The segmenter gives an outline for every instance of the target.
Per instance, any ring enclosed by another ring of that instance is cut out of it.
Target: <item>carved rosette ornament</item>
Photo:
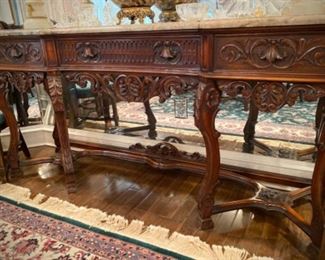
[[[286,100],[287,89],[286,88],[282,83],[272,82],[263,82],[265,83],[258,82],[255,86],[255,87],[252,93],[252,97],[256,106],[258,107],[260,111],[267,112],[275,112],[285,104]]]
[[[173,41],[158,41],[154,46],[154,62],[158,64],[175,64],[179,63],[182,57],[182,52],[180,43]]]
[[[7,43],[1,44],[0,42],[0,62],[3,58],[6,60],[15,64],[18,63],[40,63],[42,60],[42,54],[41,47],[39,43],[30,43],[26,42],[26,43],[22,42],[24,43]]]
[[[238,95],[242,95],[247,101],[253,100],[255,104],[259,111],[268,112],[275,112],[286,104],[292,107],[300,96],[306,101],[315,101],[319,98],[325,96],[325,90],[323,87],[316,85],[297,83],[267,82],[257,82],[235,81],[218,81],[221,89],[229,96],[234,97]]]
[[[314,43],[304,38],[295,39],[287,38],[281,38],[279,39],[271,38],[269,39],[260,39],[241,41],[235,41],[224,45],[220,50],[220,57],[229,64],[238,63],[248,63],[257,68],[262,69],[273,67],[279,69],[286,69],[298,64],[308,63],[315,66],[325,66],[325,43]]]
[[[44,79],[44,73],[32,72],[13,72],[11,77],[9,79],[10,84],[16,88],[20,93],[24,93],[31,89],[31,88],[35,86],[35,84],[39,84],[43,83]]]
[[[6,84],[8,85],[8,83],[13,87],[15,87],[20,93],[24,93],[31,89],[35,84],[39,84],[43,83],[44,79],[44,73],[32,72],[0,72],[0,77],[7,82]]]
[[[120,75],[115,79],[114,86],[114,90],[116,95],[118,99],[123,100],[130,102],[143,102],[155,96],[159,96],[159,100],[162,104],[164,102],[173,95],[177,94],[181,94],[196,88],[199,83],[197,79],[189,77],[170,76],[158,77],[160,76],[152,77],[147,76],[125,75]]]
[[[148,91],[149,85],[151,85],[153,81],[152,78],[146,77],[141,77],[134,75],[121,75],[116,78],[116,79],[114,83],[114,90],[116,95],[118,99],[123,100],[130,102],[143,102],[148,99]]]
[[[10,78],[12,74],[9,72],[0,72],[0,89],[5,89],[9,88],[7,87],[9,82],[9,76]]]
[[[164,157],[168,159],[168,157],[172,158],[173,159],[177,159],[193,161],[201,162],[205,162],[206,158],[198,152],[190,153],[178,150],[179,149],[170,143],[166,142],[162,142],[153,146],[147,145],[149,146],[145,146],[139,143],[134,144],[129,147],[129,150],[134,151],[142,152],[152,156]]]
[[[87,87],[89,83],[91,90],[91,91],[96,94],[103,93],[109,94],[110,96],[114,96],[113,93],[112,86],[114,81],[113,74],[101,73],[77,72],[67,72],[69,73],[64,73],[64,77],[69,81],[74,83],[83,88]]]
[[[53,107],[55,112],[64,112],[63,92],[61,78],[57,76],[48,75],[47,78],[48,89],[47,90],[49,95],[52,102]]]
[[[100,61],[101,56],[100,55],[100,47],[98,43],[94,42],[80,42],[82,43],[77,43],[76,48],[76,53],[78,60],[79,60],[85,63],[95,63],[99,61]]]
[[[186,92],[190,90],[190,86],[186,81],[186,80],[180,77],[176,76],[171,76],[167,77],[164,77],[159,80],[158,89],[159,102],[163,103],[164,102],[173,95],[178,95]],[[197,86],[198,82],[198,80],[196,84]]]

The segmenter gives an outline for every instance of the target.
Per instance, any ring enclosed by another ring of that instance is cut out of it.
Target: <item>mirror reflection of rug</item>
[[[314,127],[315,115],[317,102],[297,102],[294,108],[286,106],[276,113],[260,113],[256,127],[256,137],[272,139],[278,139],[296,142],[308,143],[313,144],[315,139],[315,132]],[[169,99],[164,103],[160,104],[157,98],[151,99],[151,108],[156,117],[158,127],[165,127],[176,128],[191,131],[198,131],[194,125],[193,110],[193,97],[189,95],[182,97],[188,100],[187,109],[188,118],[175,118],[175,106],[173,98]],[[243,103],[239,100],[229,99],[222,102],[216,121],[216,128],[220,133],[235,135],[243,135],[243,130],[248,116],[248,112],[244,110]],[[117,104],[118,108],[119,117],[122,122],[138,123],[147,124],[147,117],[144,111],[144,107],[142,103],[132,103],[120,102]]]
[[[48,198],[40,194],[31,199],[31,193],[28,189],[9,184],[1,184],[0,189],[0,259],[86,259],[165,259],[232,259],[236,260],[257,259],[271,259],[271,258],[251,256],[247,251],[231,247],[211,246],[201,241],[197,237],[185,236],[175,232],[171,236],[166,228],[154,226],[145,227],[141,221],[135,220],[130,223],[123,217],[114,215],[108,215],[98,210],[79,207],[56,198]]]

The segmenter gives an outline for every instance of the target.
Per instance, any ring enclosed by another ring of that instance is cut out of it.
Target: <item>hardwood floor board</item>
[[[161,202],[162,196],[164,196],[168,193],[167,189],[169,189],[170,185],[178,179],[182,179],[184,177],[176,174],[171,174],[170,170],[166,172],[162,171],[159,173],[162,174],[162,178],[158,181],[157,180],[156,184],[151,190],[148,194],[137,206],[138,209],[142,209],[148,211],[157,201]]]
[[[236,247],[246,249],[247,251],[252,252],[251,250],[254,250],[255,254],[261,256],[275,257],[274,256],[274,249],[275,240],[267,239],[251,238],[253,239],[242,239],[229,237],[226,242],[228,245],[232,245]],[[236,242],[236,243],[233,242],[237,241]],[[258,249],[257,247],[258,244]],[[274,258],[277,259],[279,258]]]
[[[123,215],[127,215],[131,210],[137,207],[148,195],[152,191],[153,185],[163,177],[155,174],[148,174],[142,178],[141,182],[131,184],[128,188],[123,189],[111,202],[105,209],[105,210],[109,212],[113,212],[117,210]]]
[[[24,167],[22,177],[13,179],[11,183],[31,189],[33,194],[42,193],[48,196],[54,196],[80,206],[86,206],[100,209],[110,214],[119,214],[131,220],[136,219],[142,220],[147,225],[158,225],[188,235],[198,236],[203,240],[211,244],[228,245],[243,248],[257,255],[270,256],[276,259],[316,259],[316,255],[309,247],[310,239],[292,223],[281,215],[253,209],[238,210],[217,214],[212,217],[215,225],[213,229],[205,231],[199,229],[199,216],[195,199],[199,186],[202,177],[177,170],[162,171],[143,164],[139,164],[102,157],[87,157],[78,160],[75,164],[77,179],[77,192],[73,194],[67,193],[63,171],[61,167],[45,164],[41,165]],[[217,186],[216,197],[217,201],[227,201],[251,196],[252,192],[248,187],[231,181],[223,181]],[[310,219],[311,215],[311,209],[307,201],[302,200],[297,206],[297,210]],[[42,156],[53,154],[53,148],[31,148],[33,156]]]
[[[190,196],[191,191],[194,189],[195,185],[189,181],[188,182],[188,177],[183,178],[185,177],[181,175],[175,178],[170,184],[170,186],[162,192],[159,196],[158,203],[154,203],[149,209],[149,211],[154,213],[165,217],[171,219],[173,219],[176,213],[180,208],[183,204],[185,199]]]
[[[173,221],[180,223],[180,224],[184,222],[187,218],[191,217],[191,212],[194,210],[198,211],[197,210],[197,204],[195,199],[195,195],[193,193],[194,189],[196,192],[197,190],[196,186],[189,195],[189,196],[186,197],[181,205],[175,212],[172,217]]]

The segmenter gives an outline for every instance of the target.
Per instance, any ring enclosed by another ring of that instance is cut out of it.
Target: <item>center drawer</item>
[[[200,60],[200,56],[201,40],[199,36],[177,37],[150,37],[134,38],[126,37],[122,38],[116,36],[113,38],[108,37],[88,38],[61,39],[56,42],[59,53],[59,60],[62,65],[70,65],[93,64],[121,66],[129,65],[134,66],[141,66],[148,65],[150,66],[192,68],[199,68]]]

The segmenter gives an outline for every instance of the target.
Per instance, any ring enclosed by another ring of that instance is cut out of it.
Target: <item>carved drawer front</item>
[[[137,38],[133,39],[128,38],[100,39],[85,39],[61,40],[57,41],[61,64],[95,64],[118,65],[131,65],[138,66],[149,65],[181,67],[194,68],[199,68],[200,54],[200,37],[195,38],[191,37],[175,39],[175,37],[165,38],[148,38],[142,37],[141,39]]]
[[[271,36],[253,37],[229,37],[215,38],[214,66],[215,70],[226,69],[262,70],[302,72],[309,72],[325,74],[325,36],[310,35],[308,36],[298,36],[292,37],[283,35],[275,37]]]
[[[39,65],[43,65],[43,58],[42,47],[40,42],[35,40],[5,40],[1,39],[0,44],[0,64],[20,64]]]

